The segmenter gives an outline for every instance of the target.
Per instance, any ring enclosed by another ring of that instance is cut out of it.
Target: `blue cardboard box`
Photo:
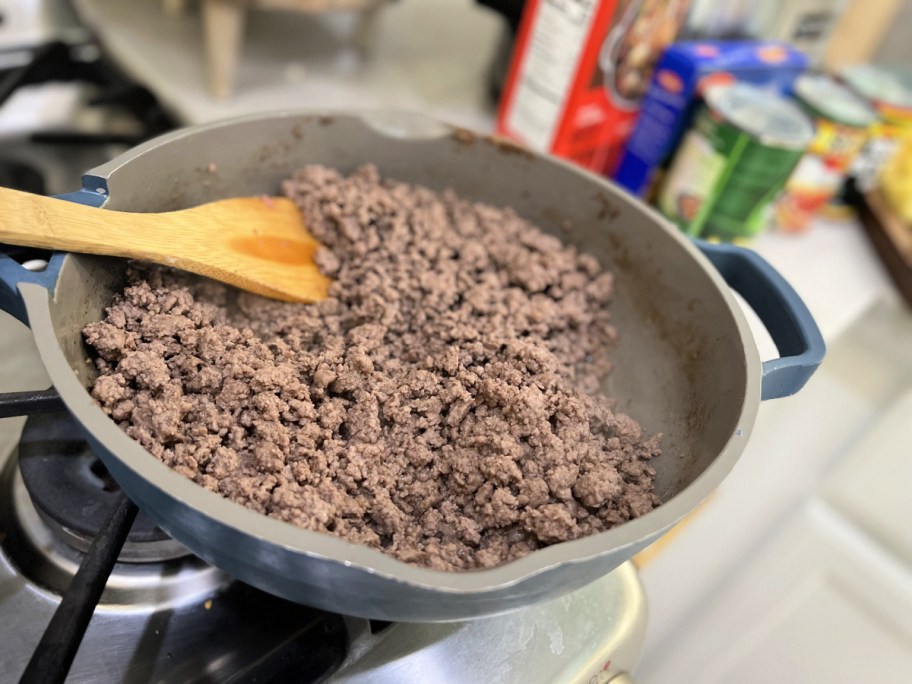
[[[700,41],[673,44],[666,50],[657,65],[635,126],[614,176],[616,182],[634,194],[643,196],[651,185],[655,171],[670,158],[688,127],[705,88],[713,84],[737,80],[768,87],[782,94],[790,94],[793,82],[808,66],[808,56],[785,43],[766,41]]]

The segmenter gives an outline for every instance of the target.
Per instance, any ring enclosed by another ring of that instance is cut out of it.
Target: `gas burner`
[[[11,461],[0,475],[0,528],[6,533],[0,544],[4,552],[22,573],[37,585],[57,594],[65,592],[83,559],[83,552],[72,544],[76,538],[58,523],[47,524],[47,517],[36,508],[22,477]],[[227,586],[232,580],[226,574],[185,552],[181,558],[137,563],[119,562],[115,565],[99,602],[99,606],[139,606],[158,609],[172,608],[204,599]],[[88,510],[94,507],[91,495],[82,502]]]
[[[67,412],[29,416],[21,437],[19,447],[19,466],[21,477],[32,503],[46,526],[60,539],[84,553],[103,527],[118,499],[120,488],[85,441],[78,425]],[[166,561],[189,555],[189,551],[162,531],[144,514],[139,513],[117,561],[138,563]]]
[[[2,542],[4,550],[24,575],[40,586],[60,594],[68,587],[93,539],[102,529],[117,501],[120,489],[82,438],[79,427],[67,412],[35,414],[27,419],[19,444],[18,457],[10,460],[0,475],[0,527],[6,534]],[[228,576],[193,556],[140,513],[136,519],[105,587],[99,605],[139,605],[161,609],[203,599],[232,582]]]

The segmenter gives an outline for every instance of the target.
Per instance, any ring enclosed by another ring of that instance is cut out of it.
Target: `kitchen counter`
[[[771,233],[760,236],[751,246],[781,272],[803,298],[814,315],[827,342],[834,341],[877,302],[883,298],[894,299],[896,294],[877,255],[858,222],[837,223],[818,221],[809,232],[797,236],[779,233]]]

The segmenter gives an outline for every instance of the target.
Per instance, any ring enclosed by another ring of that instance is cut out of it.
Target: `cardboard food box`
[[[648,87],[654,66],[667,46],[672,43],[686,16],[690,0],[529,0],[523,14],[497,119],[497,133],[534,149],[564,157],[597,172],[608,174],[614,169],[629,135],[641,100]]]
[[[794,80],[808,67],[808,58],[801,52],[784,43],[761,41],[703,41],[678,43],[668,48],[657,65],[648,91],[642,103],[640,114],[613,178],[633,194],[645,196],[651,186],[657,169],[667,163],[690,124],[700,100],[700,94],[710,85],[736,81],[741,81],[770,88],[781,94],[789,94]]]

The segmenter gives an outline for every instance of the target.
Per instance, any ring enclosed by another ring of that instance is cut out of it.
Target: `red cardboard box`
[[[689,0],[529,0],[523,14],[497,119],[497,133],[532,148],[564,157],[599,173],[610,174],[614,169],[633,126],[640,102],[650,83],[653,68],[664,50],[674,39],[686,16]]]

